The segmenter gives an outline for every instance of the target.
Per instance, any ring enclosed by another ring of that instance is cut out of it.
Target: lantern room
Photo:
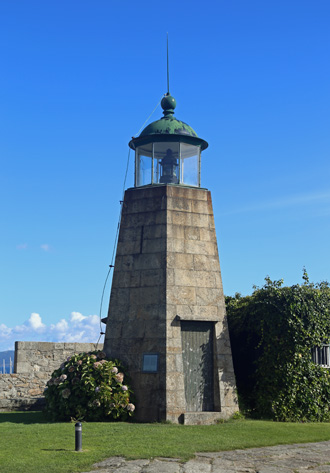
[[[200,187],[201,183],[201,151],[208,147],[208,143],[198,137],[195,131],[187,124],[173,117],[176,101],[168,92],[163,98],[161,102],[164,116],[161,119],[151,123],[141,132],[140,136],[131,140],[129,144],[130,148],[135,150],[135,187],[155,185],[180,185],[185,186]]]

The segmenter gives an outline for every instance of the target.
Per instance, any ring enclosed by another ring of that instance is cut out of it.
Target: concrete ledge
[[[176,318],[178,320],[189,321],[193,321],[214,322],[216,323],[221,321],[221,319],[220,317],[216,315],[212,316],[213,315],[204,316],[192,314],[185,314],[181,315],[177,315]]]
[[[214,424],[219,420],[223,418],[223,413],[219,412],[187,412],[181,415],[184,417],[182,418],[183,422],[181,422],[185,425],[207,425]]]

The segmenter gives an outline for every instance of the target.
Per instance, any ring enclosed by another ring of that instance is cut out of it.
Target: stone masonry
[[[330,467],[329,461],[330,455],[330,441],[322,441],[324,442],[301,444],[285,445],[257,448],[248,448],[240,450],[212,452],[208,453],[196,453],[194,457],[186,462],[171,458],[158,458],[131,460],[126,460],[122,457],[112,457],[93,465],[91,473],[117,473],[121,472],[148,473],[261,473],[330,473]]]
[[[29,409],[38,410],[43,407],[43,393],[46,383],[49,378],[45,373],[35,373],[30,375],[13,373],[14,374],[4,374],[0,375],[0,411],[23,410]]]
[[[15,373],[11,374],[0,374],[0,411],[20,410],[29,409],[40,409],[43,405],[43,393],[47,382],[50,378],[53,371],[59,367],[68,357],[76,353],[86,352],[95,350],[95,344],[87,343],[69,343],[31,342],[15,342]]]
[[[173,422],[196,423],[214,422],[218,417],[226,418],[238,410],[229,336],[228,331],[210,191],[204,189],[165,185],[130,189],[125,192],[109,309],[104,349],[108,356],[120,358],[129,368],[137,401],[137,419],[144,421],[154,421],[169,420]],[[187,412],[186,407],[182,356],[181,321],[206,321],[214,323],[215,340],[214,355],[215,360],[214,388],[214,412]],[[159,367],[156,373],[142,372],[142,353],[159,353]]]
[[[74,343],[60,342],[56,343],[52,342],[21,342],[19,341],[15,343],[15,373],[24,374],[41,373],[46,375],[49,379],[52,372],[56,369],[70,356],[74,354],[91,351],[95,350],[95,344],[89,343]]]

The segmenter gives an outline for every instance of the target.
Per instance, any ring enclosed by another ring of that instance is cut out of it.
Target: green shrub
[[[330,288],[327,282],[315,284],[309,282],[305,269],[303,276],[304,284],[287,287],[282,286],[283,281],[272,281],[266,277],[266,284],[261,288],[256,288],[251,296],[242,297],[238,294],[234,297],[227,297],[226,301],[229,327],[238,392],[241,408],[248,414],[283,421],[330,421],[330,374],[328,369],[314,363],[312,359],[312,349],[330,341]]]
[[[134,414],[135,407],[131,400],[132,395],[125,369],[118,360],[107,360],[105,354],[101,351],[96,351],[74,355],[70,358],[52,373],[52,377],[47,383],[47,387],[45,391],[46,407],[46,412],[52,420],[81,420],[92,421],[125,420]]]

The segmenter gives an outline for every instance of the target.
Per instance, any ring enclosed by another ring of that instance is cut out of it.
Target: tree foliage
[[[330,341],[330,288],[327,282],[315,284],[310,282],[305,269],[303,275],[303,284],[289,287],[283,286],[283,280],[271,281],[267,276],[265,285],[261,288],[255,287],[251,296],[243,297],[239,294],[226,298],[227,312],[236,378],[241,408],[252,415],[271,418],[282,421],[330,421],[330,374],[328,369],[312,362],[312,349]]]
[[[125,420],[133,414],[135,407],[131,402],[132,392],[128,384],[128,379],[124,368],[118,360],[107,360],[105,355],[101,350],[87,353],[77,354],[71,357],[56,370],[52,374],[52,378],[48,381],[45,393],[46,405],[46,412],[52,420],[85,420],[92,421]]]

